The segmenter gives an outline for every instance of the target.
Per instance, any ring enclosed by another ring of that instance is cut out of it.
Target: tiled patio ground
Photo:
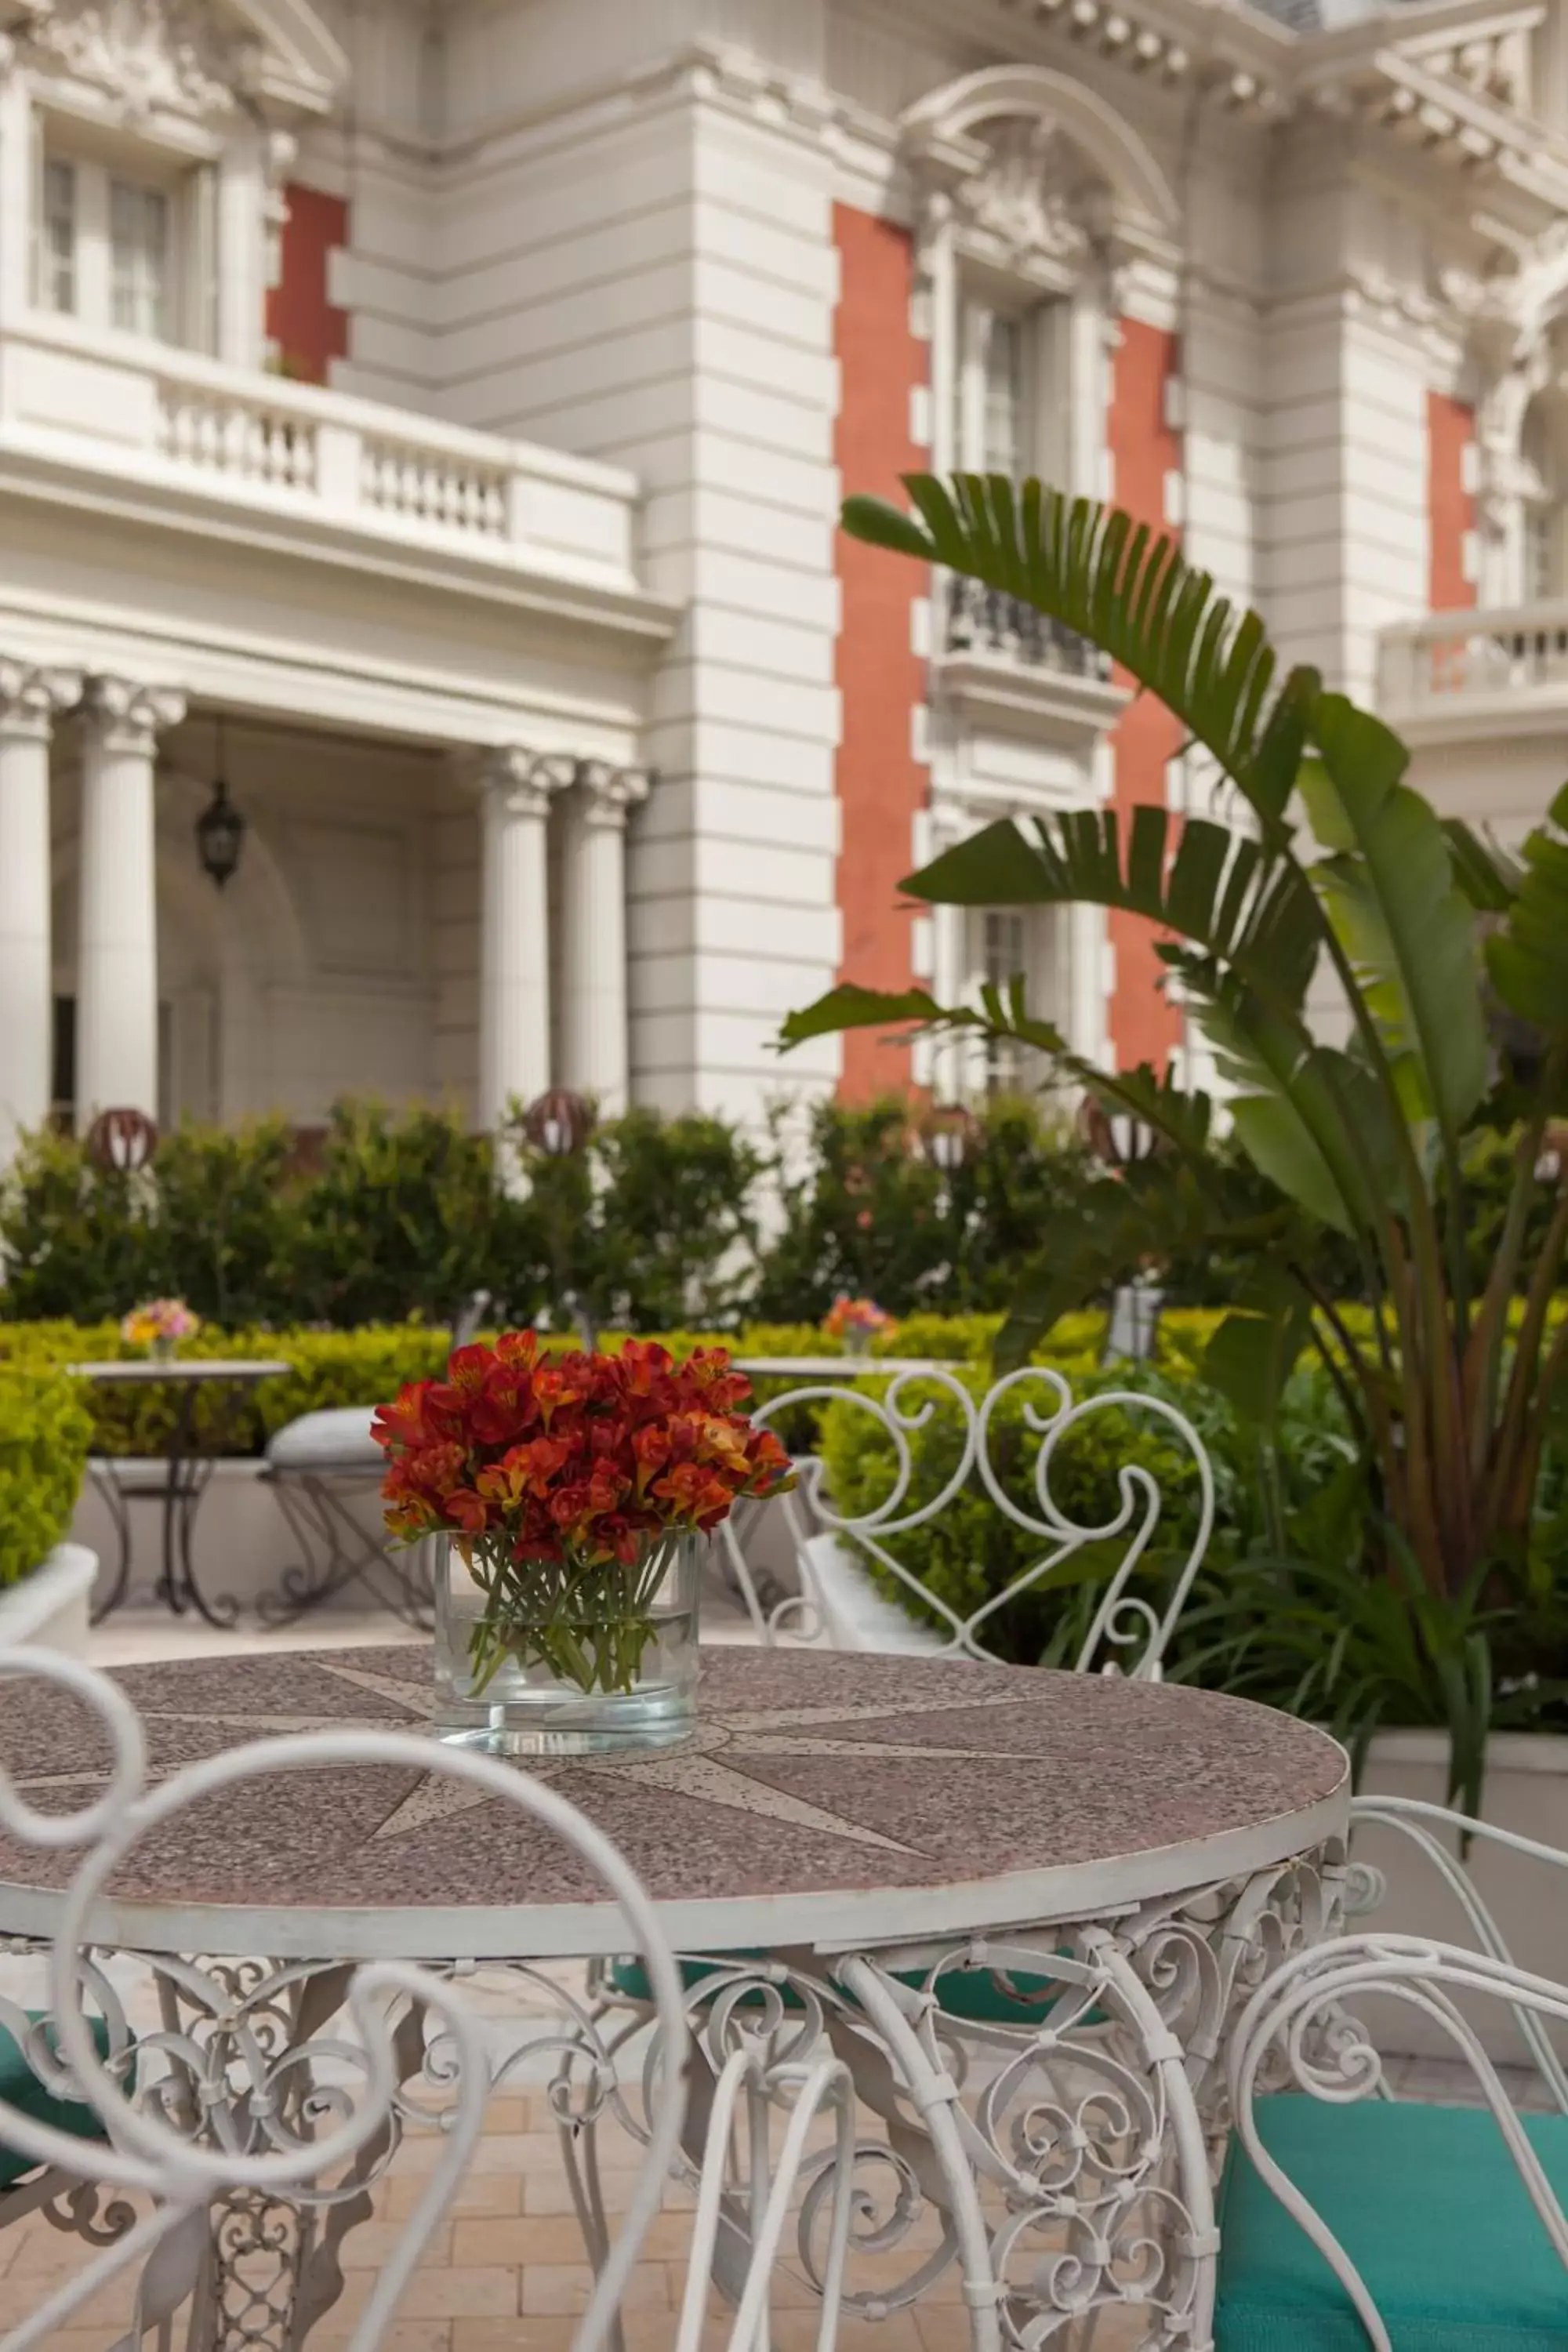
[[[384,2339],[385,2352],[567,2352],[591,2283],[561,2166],[556,2137],[540,2096],[497,2097],[487,2133],[447,2221],[438,2229]],[[405,2226],[440,2147],[434,2133],[408,2137],[376,2198],[374,2215],[344,2241],[344,2294],[309,2339],[313,2352],[342,2352],[382,2263]],[[673,2187],[653,2228],[624,2307],[626,2352],[668,2352],[685,2289],[689,2217],[687,2193]],[[844,2352],[964,2352],[969,2331],[955,2273],[940,2280],[913,2314],[842,2322],[837,2338]],[[0,2314],[7,2323],[18,2319],[85,2260],[81,2245],[35,2216],[0,2233]],[[117,2286],[99,2294],[45,2342],[45,2352],[104,2352],[130,2318],[130,2288]],[[778,2352],[814,2352],[818,2310],[809,2286],[792,2266],[775,2273],[773,2341]],[[1128,2326],[1103,2324],[1094,2339],[1095,2352],[1131,2352],[1142,2335],[1131,2316]],[[613,2217],[621,2208],[633,2176],[629,2163],[605,2166],[606,2201]],[[716,2352],[729,2333],[723,2307],[714,2296],[703,2345]],[[912,2242],[924,2249],[934,2242],[929,2227]]]

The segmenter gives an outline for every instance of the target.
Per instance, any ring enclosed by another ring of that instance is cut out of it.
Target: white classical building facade
[[[1131,928],[984,910],[928,921],[898,903],[897,879],[934,847],[1002,812],[1205,795],[1172,729],[1065,635],[841,540],[837,500],[929,464],[994,467],[1119,499],[1263,611],[1284,654],[1382,703],[1442,801],[1517,835],[1568,767],[1568,0],[0,0],[0,1125],[136,1107],[161,1119],[274,1111],[311,1126],[342,1093],[449,1103],[479,1124],[545,1086],[754,1118],[781,1087],[988,1086],[1005,1067],[923,1062],[870,1037],[776,1063],[777,1021],[839,976],[956,989],[1020,968],[1087,1052],[1126,1059],[1183,1049],[1147,939]],[[216,797],[247,821],[238,869],[221,889],[204,869],[195,828]]]

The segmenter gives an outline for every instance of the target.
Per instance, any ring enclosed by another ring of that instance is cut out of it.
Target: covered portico
[[[311,1124],[344,1092],[447,1102],[483,1125],[554,1080],[620,1104],[627,1092],[624,838],[649,782],[638,752],[650,675],[675,616],[638,591],[630,565],[634,483],[611,469],[486,443],[549,478],[550,505],[513,496],[506,530],[475,530],[454,513],[310,517],[288,495],[258,500],[223,478],[154,505],[100,476],[96,515],[58,496],[64,467],[0,467],[5,554],[0,575],[0,1143],[65,1111],[81,1127],[104,1108],[228,1118],[272,1109]],[[246,823],[238,870],[221,888],[203,870],[195,827],[220,783]],[[288,404],[340,404],[289,386]],[[555,545],[525,528],[547,512]]]

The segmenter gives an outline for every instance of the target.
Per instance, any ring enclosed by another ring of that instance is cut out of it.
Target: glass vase
[[[682,1534],[667,1538],[633,1565],[588,1568],[551,1560],[491,1561],[465,1539],[444,1533],[424,1538],[421,1549],[435,1602],[435,1725],[439,1737],[498,1754],[525,1756],[665,1747],[688,1737],[695,1726],[700,1585],[706,1538]]]

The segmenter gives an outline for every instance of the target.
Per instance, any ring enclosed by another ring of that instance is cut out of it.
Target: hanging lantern
[[[247,822],[230,799],[225,774],[223,720],[217,720],[217,773],[212,799],[197,821],[195,829],[201,868],[220,890],[233,877],[239,865]]]

